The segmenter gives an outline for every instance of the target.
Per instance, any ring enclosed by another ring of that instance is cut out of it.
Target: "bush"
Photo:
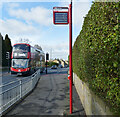
[[[120,64],[120,57],[119,59],[120,53],[120,37],[119,32],[120,32],[119,28],[120,28],[118,22],[120,18],[120,7],[119,3],[107,2],[95,2],[91,7],[90,11],[89,11],[84,20],[84,23],[81,31],[74,44],[73,49],[73,70],[79,77],[79,78],[85,82],[88,82],[90,88],[106,102],[110,106],[112,111],[116,114],[120,114],[120,70],[119,72]]]
[[[52,65],[57,65],[58,67],[58,63],[56,63],[51,61],[47,63],[49,67],[54,66]]]

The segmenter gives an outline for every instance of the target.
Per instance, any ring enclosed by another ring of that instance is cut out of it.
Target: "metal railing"
[[[0,95],[0,115],[1,115],[8,109],[18,101],[21,99],[31,91],[32,91],[33,87],[34,88],[38,81],[40,77],[40,70],[37,71],[32,75],[29,77],[25,77],[27,78],[20,79],[16,81],[11,82],[0,86],[1,90]]]

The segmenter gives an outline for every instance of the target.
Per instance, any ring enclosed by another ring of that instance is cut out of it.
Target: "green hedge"
[[[120,31],[119,28],[120,28],[118,23],[120,23],[120,7],[119,3],[107,2],[94,2],[92,5],[90,10],[86,16],[84,20],[84,23],[81,31],[74,44],[73,49],[73,70],[79,77],[79,78],[88,83],[90,88],[98,95],[110,106],[112,111],[117,114],[120,114],[120,62],[120,34],[119,36]]]
[[[59,64],[51,61],[47,63],[49,67],[53,66],[54,65],[58,66]]]

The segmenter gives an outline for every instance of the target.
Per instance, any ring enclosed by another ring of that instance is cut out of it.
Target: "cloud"
[[[66,2],[61,2],[60,1],[59,6],[65,7],[69,7],[70,2],[68,1],[64,1]]]
[[[29,34],[32,33],[36,34],[37,33],[37,29],[31,25],[28,25],[24,23],[14,19],[8,19],[6,20],[2,21],[4,20],[0,20],[1,24],[0,25],[0,29],[3,33],[7,33],[6,32],[10,34],[16,35],[20,34],[19,35]]]
[[[48,26],[52,24],[52,18],[51,13],[52,15],[52,10],[48,9],[38,6],[39,7],[31,8],[30,10],[28,9],[10,9],[9,12],[10,15],[16,17],[20,19],[22,19],[28,22],[29,20],[29,22],[33,22],[37,23],[41,25]]]
[[[22,22],[18,21],[14,19],[10,19],[4,20],[4,21],[0,19],[0,33],[4,36],[6,34],[8,34],[12,42],[12,45],[18,42],[16,41],[20,39],[20,38],[25,39],[29,39],[33,44],[31,45],[38,43],[39,43],[43,33],[42,30],[35,27],[31,25],[26,24]]]
[[[71,0],[2,0],[5,2],[69,2]]]
[[[2,2],[0,2],[0,19],[2,16]]]
[[[87,13],[88,15],[88,11],[90,10],[90,3],[89,2],[87,3],[75,2],[74,5],[74,10],[73,8],[74,16],[73,14],[74,18],[73,21],[74,19],[74,25],[78,27],[82,27],[83,21],[84,21],[84,17],[85,17]]]
[[[51,57],[52,56],[52,58],[62,58],[66,60],[68,58],[69,48],[69,44],[67,43],[62,43],[60,44],[55,44],[57,45],[51,44],[41,45],[44,51],[49,53],[50,55],[50,59]],[[51,55],[51,54],[52,54],[52,55]]]
[[[69,49],[68,50],[69,46],[68,43],[63,42],[59,43],[57,43],[57,40],[55,43],[51,42],[46,42],[44,38],[45,36],[45,32],[39,29],[39,32],[37,28],[31,25],[26,24],[22,22],[18,21],[14,19],[8,19],[10,20],[6,19],[8,20],[0,20],[1,23],[2,21],[2,24],[0,24],[0,28],[2,35],[5,35],[7,33],[12,41],[12,45],[16,43],[17,43],[20,38],[24,39],[28,39],[32,42],[30,43],[33,47],[35,44],[39,44],[43,49],[45,53],[48,52],[50,53],[51,48],[52,50],[52,58],[60,58],[67,59],[68,55]],[[58,40],[60,40],[59,38]]]
[[[78,28],[82,27],[82,26],[84,19],[84,18],[90,9],[91,4],[92,0],[74,0],[72,5],[73,7],[72,6],[73,13],[72,11],[73,15],[73,25],[76,27],[74,28]],[[67,2],[62,2],[58,5],[60,6],[67,7],[69,7],[69,4],[71,3]]]
[[[13,8],[19,7],[19,4],[17,3],[8,3],[8,7],[12,9]]]
[[[70,2],[72,0],[4,0],[2,1],[9,2]],[[73,0],[73,2],[86,2],[93,1],[95,0]],[[98,0],[101,1],[106,1],[104,0]],[[116,1],[114,0],[108,0],[111,1]]]
[[[83,3],[81,2],[85,3],[89,3],[95,0],[74,0],[74,2],[79,2]]]
[[[56,34],[58,36],[57,34],[53,32],[54,30],[52,29],[55,29],[51,26],[52,22],[52,11],[48,9],[44,8],[40,6],[34,7],[33,9],[33,7],[29,9],[28,8],[24,9],[20,8],[20,3],[18,4],[13,4],[9,3],[9,9],[7,9],[9,14],[11,17],[5,17],[4,20],[0,20],[1,23],[2,21],[2,24],[0,24],[0,31],[2,31],[2,35],[4,35],[7,33],[12,41],[12,44],[16,43],[18,39],[19,40],[21,38],[29,39],[31,41],[31,45],[39,44],[43,49],[45,53],[48,52],[50,53],[51,47],[52,49],[52,58],[60,58],[67,59],[68,57],[69,49],[69,45],[65,40],[62,44],[62,41],[60,42],[61,41],[57,42],[59,41],[57,40],[64,40],[59,37],[60,39],[57,39],[55,43],[53,38],[54,38]],[[62,26],[64,31],[64,27],[66,26]],[[51,35],[50,36],[46,36],[46,34],[49,35]],[[41,27],[41,25],[44,26],[46,27]],[[53,36],[54,34],[54,37],[51,37]],[[50,37],[51,41],[49,39]],[[11,20],[10,18],[12,18]],[[49,26],[51,27],[48,27]],[[64,34],[63,35],[64,37]]]

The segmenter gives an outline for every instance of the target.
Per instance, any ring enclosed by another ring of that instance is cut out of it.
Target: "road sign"
[[[56,24],[68,24],[69,22],[69,15],[68,8],[66,7],[54,7],[53,10],[53,23]]]

